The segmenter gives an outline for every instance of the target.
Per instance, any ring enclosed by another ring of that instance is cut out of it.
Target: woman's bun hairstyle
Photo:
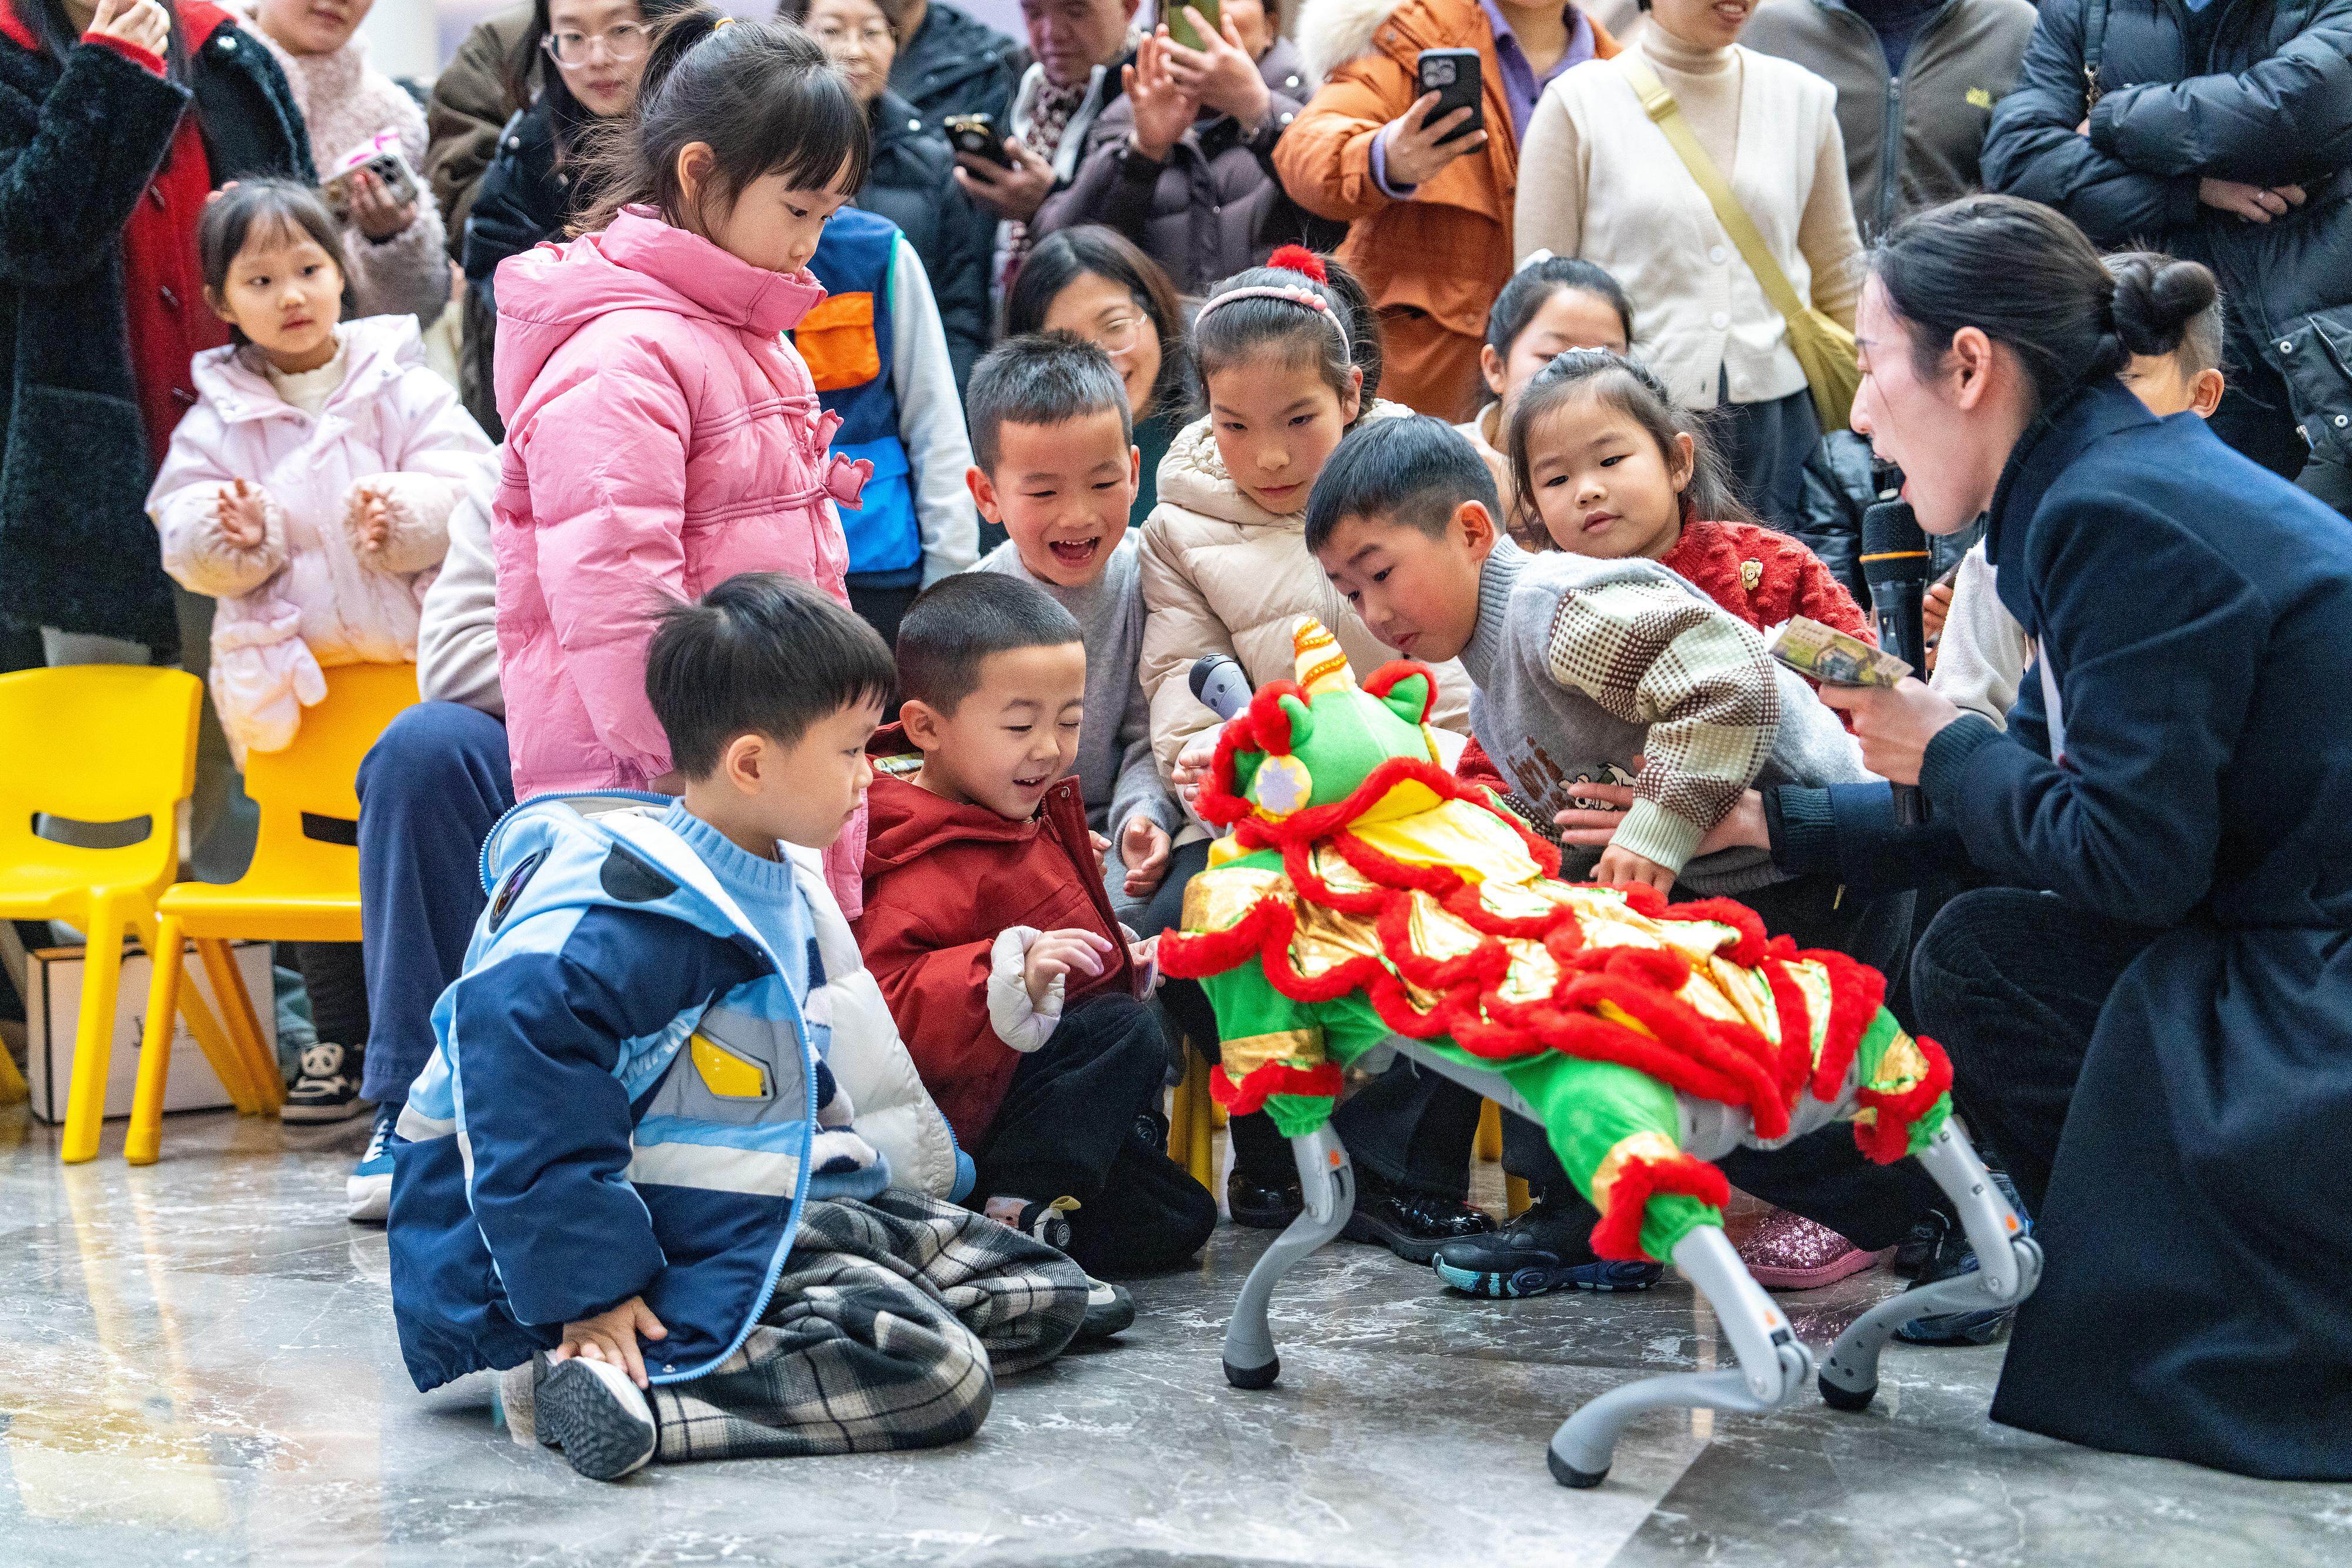
[[[2115,331],[2126,349],[2134,356],[2168,356],[2177,352],[2193,323],[2218,302],[2219,291],[2213,274],[2203,265],[2149,252],[2139,252],[2106,261],[2115,285],[2111,306]]]

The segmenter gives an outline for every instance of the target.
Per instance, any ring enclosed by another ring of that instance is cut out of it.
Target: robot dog
[[[1956,1204],[1980,1270],[1884,1301],[1844,1331],[1819,1372],[1823,1399],[1840,1410],[1861,1411],[1875,1395],[1879,1351],[1904,1320],[2022,1301],[2039,1280],[2042,1254],[1950,1116],[1948,1062],[1934,1042],[1908,1037],[1882,1006],[1883,977],[1836,952],[1799,951],[1729,899],[1671,904],[1654,890],[1560,882],[1558,854],[1491,797],[1444,770],[1425,722],[1435,684],[1426,666],[1392,663],[1359,687],[1328,630],[1308,620],[1296,632],[1297,677],[1245,694],[1231,668],[1195,671],[1195,689],[1228,717],[1198,810],[1229,832],[1187,893],[1183,930],[1161,940],[1163,971],[1202,981],[1225,1038],[1212,1092],[1234,1113],[1265,1110],[1293,1145],[1307,1209],[1267,1249],[1244,1283],[1224,1342],[1224,1373],[1238,1388],[1269,1387],[1280,1371],[1265,1312],[1281,1277],[1341,1230],[1354,1204],[1353,1172],[1328,1122],[1347,1067],[1395,1049],[1544,1126],[1567,1171],[1601,1213],[1592,1245],[1601,1258],[1671,1260],[1711,1304],[1738,1369],[1643,1378],[1587,1402],[1552,1437],[1547,1462],[1562,1485],[1591,1488],[1605,1479],[1618,1435],[1639,1412],[1680,1406],[1761,1414],[1793,1399],[1814,1369],[1812,1355],[1738,1259],[1720,1227],[1728,1184],[1709,1162],[1742,1145],[1769,1149],[1842,1119],[1874,1160],[1916,1157]]]

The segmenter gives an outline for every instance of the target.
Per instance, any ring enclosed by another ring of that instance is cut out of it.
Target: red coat
[[[1065,1005],[1103,989],[1132,992],[1136,974],[1099,872],[1076,777],[1055,783],[1035,817],[1016,822],[981,806],[954,804],[898,778],[880,774],[868,793],[864,911],[853,925],[867,967],[877,979],[927,1089],[968,1149],[985,1139],[1021,1057],[996,1036],[988,1018],[986,997],[993,941],[1006,927],[1082,928],[1100,933],[1113,944],[1116,960],[1100,977],[1072,975]],[[872,749],[877,758],[905,753],[903,736],[895,725],[877,735]]]
[[[1675,545],[1660,562],[1692,582],[1727,612],[1757,630],[1769,632],[1800,614],[1877,645],[1874,626],[1853,597],[1822,560],[1802,541],[1764,525],[1732,521],[1695,520],[1685,524]],[[1457,776],[1507,796],[1512,788],[1473,737],[1457,764]]]

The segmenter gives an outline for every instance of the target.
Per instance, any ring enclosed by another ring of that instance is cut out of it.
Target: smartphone
[[[1416,57],[1416,76],[1422,95],[1436,92],[1440,101],[1428,117],[1427,123],[1433,123],[1464,108],[1470,110],[1469,118],[1437,143],[1444,146],[1484,129],[1482,103],[1482,68],[1478,51],[1470,47],[1422,50]]]
[[[1188,48],[1203,51],[1208,44],[1193,27],[1184,13],[1187,8],[1186,0],[1161,0],[1161,5],[1172,40]],[[1213,31],[1222,26],[1219,0],[1191,0],[1190,8],[1199,11]]]
[[[347,215],[351,205],[351,189],[353,177],[363,170],[378,176],[395,203],[411,203],[419,199],[420,183],[400,148],[397,131],[387,131],[355,148],[342,159],[322,185],[321,193],[327,204],[339,219]]]
[[[957,152],[971,153],[1009,171],[1016,166],[1003,149],[1003,140],[994,128],[992,117],[984,113],[950,115],[941,121],[952,146]]]

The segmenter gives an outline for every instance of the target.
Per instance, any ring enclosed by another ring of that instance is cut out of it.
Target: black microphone
[[[1189,685],[1193,695],[1226,721],[1239,716],[1248,706],[1253,692],[1244,669],[1228,655],[1212,654],[1197,658],[1189,674]]]
[[[1928,580],[1930,559],[1926,537],[1908,502],[1898,499],[1875,504],[1865,512],[1861,533],[1861,561],[1870,594],[1880,647],[1906,662],[1924,678],[1926,666],[1922,606]],[[1894,786],[1894,804],[1897,821],[1915,825],[1925,820],[1924,803],[1916,786]]]

